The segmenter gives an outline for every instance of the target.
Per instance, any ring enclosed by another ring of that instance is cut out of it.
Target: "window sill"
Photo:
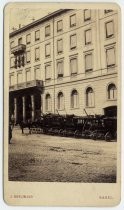
[[[58,109],[58,111],[64,111],[65,109],[63,107],[62,109]]]
[[[40,40],[40,39],[36,39],[35,42],[41,41]]]
[[[45,78],[45,82],[50,82],[51,80],[51,78],[47,78],[46,80]]]
[[[52,57],[49,55],[44,57],[46,58],[45,59]]]
[[[95,106],[87,106],[84,108],[95,108]]]
[[[71,73],[71,78],[76,77],[77,76],[77,72],[75,73]]]
[[[88,73],[94,72],[93,71],[93,69],[89,69],[85,70],[86,75]]]
[[[72,108],[72,107],[69,109],[74,110],[79,109],[79,107],[76,107]]]
[[[39,60],[41,59],[37,59],[37,60],[34,61],[36,62],[41,61]]]
[[[87,18],[84,18],[84,22],[92,20],[91,19],[91,17]]]
[[[50,37],[50,34],[46,34],[48,35],[45,35],[45,39],[46,38]]]
[[[64,51],[60,51],[56,53],[59,55],[61,55],[63,52]]]
[[[76,23],[74,24],[70,24],[70,28],[76,27]]]
[[[63,31],[62,29],[58,30],[57,29],[57,33],[59,33]]]
[[[63,79],[63,75],[59,76],[56,78],[60,80]]]
[[[87,47],[93,44],[91,43],[93,42],[87,42],[86,44],[85,42],[85,47]]]
[[[107,101],[117,101],[117,99],[107,99]]]
[[[77,49],[76,45],[75,47],[71,47],[70,50],[71,51],[76,50]]]

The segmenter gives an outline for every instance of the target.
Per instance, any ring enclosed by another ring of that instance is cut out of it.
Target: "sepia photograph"
[[[118,184],[118,144],[118,112],[120,87],[118,82],[119,78],[118,74],[120,70],[119,46],[120,30],[119,20],[120,11],[117,5],[114,7],[110,4],[103,7],[95,7],[84,5],[81,7],[59,5],[55,7],[39,4],[39,8],[32,5],[31,8],[23,3],[21,4],[11,4],[8,14],[9,20],[7,33],[8,39],[8,47],[6,51],[8,55],[8,72],[6,76],[8,83],[8,87],[6,93],[8,96],[8,131],[8,148],[7,153],[8,163],[6,169],[8,182],[13,183],[67,183]]]

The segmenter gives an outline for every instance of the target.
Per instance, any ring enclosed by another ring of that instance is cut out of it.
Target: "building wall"
[[[26,72],[29,68],[31,72],[31,80],[34,80],[34,70],[36,66],[40,66],[40,74],[39,79],[44,81],[44,90],[42,94],[43,112],[46,112],[46,105],[45,98],[47,93],[49,93],[52,101],[51,106],[51,112],[57,112],[57,95],[60,90],[64,95],[65,109],[58,112],[62,114],[68,113],[67,114],[85,115],[84,108],[85,108],[88,114],[103,114],[103,109],[105,106],[116,105],[116,100],[108,101],[107,98],[107,85],[113,82],[117,86],[117,82],[118,60],[117,61],[118,48],[117,43],[118,45],[118,16],[117,11],[113,11],[105,14],[103,10],[91,10],[91,20],[84,21],[84,10],[71,10],[61,14],[56,17],[49,20],[15,36],[10,39],[10,44],[14,39],[15,45],[18,45],[18,40],[21,36],[23,40],[22,43],[26,45],[26,51],[30,50],[31,54],[31,61],[23,67],[15,69],[16,68],[10,68],[10,75],[14,75],[14,84],[17,84],[17,74],[22,72],[22,82],[26,82]],[[106,53],[106,49],[114,46],[116,55],[116,64],[112,67],[107,67]],[[86,107],[86,88],[90,86],[94,91],[95,106],[90,108]],[[75,109],[70,107],[70,94],[73,89],[77,89],[79,96],[79,106]],[[86,72],[85,69],[85,57],[88,53],[92,53],[93,57],[92,64],[93,68],[92,71]],[[78,62],[77,69],[77,74],[71,77],[70,70],[70,60],[72,57],[76,57]],[[112,37],[106,39],[106,31],[105,24],[113,20],[114,26],[114,33]],[[64,63],[64,71],[63,78],[58,79],[57,72],[57,63],[61,58]],[[77,41],[77,45],[75,49],[70,50],[70,36],[76,33]],[[85,30],[91,29],[92,38],[91,39],[91,44],[85,45]],[[48,63],[51,65],[51,80],[45,80],[45,67]],[[57,51],[57,40],[63,39],[63,49],[62,53],[58,54]],[[76,26],[70,28],[70,16],[76,14]],[[51,49],[50,56],[46,58],[45,55],[45,45],[50,43]],[[35,52],[35,48],[40,47],[40,59],[36,62],[34,58]],[[57,23],[59,20],[63,20],[63,30],[57,33]],[[50,25],[50,36],[45,37],[45,27]],[[35,31],[40,30],[40,39],[37,41],[35,41]],[[27,45],[26,42],[26,35],[30,33],[31,35],[31,43]],[[10,57],[14,56],[11,53]]]

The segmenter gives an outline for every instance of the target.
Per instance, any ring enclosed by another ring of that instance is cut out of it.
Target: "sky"
[[[27,25],[28,24],[34,21],[32,20],[34,19],[36,20],[41,18],[55,11],[55,9],[29,9],[25,8],[27,9],[12,8],[14,9],[11,9],[10,14],[10,31],[11,33],[13,31],[13,27],[17,29],[19,28],[19,24],[21,24],[21,26]]]

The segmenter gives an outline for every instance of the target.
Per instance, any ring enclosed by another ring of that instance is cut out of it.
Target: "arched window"
[[[73,90],[71,94],[71,108],[77,108],[78,106],[78,94],[77,90]]]
[[[112,100],[113,99],[117,99],[117,90],[115,84],[110,84],[108,87],[108,99]]]
[[[46,97],[46,111],[51,111],[51,98],[50,94],[47,94]]]
[[[58,109],[60,110],[64,109],[64,97],[62,92],[59,92],[58,97]]]
[[[88,87],[86,91],[86,106],[91,107],[95,106],[94,105],[94,93],[92,88],[90,87]]]

